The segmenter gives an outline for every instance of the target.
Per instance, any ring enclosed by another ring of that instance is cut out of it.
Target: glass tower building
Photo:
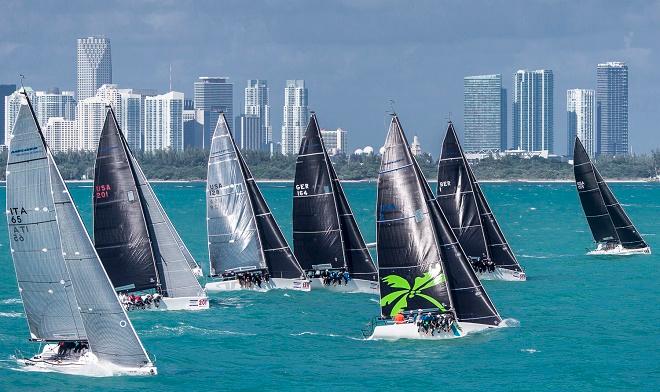
[[[507,149],[506,90],[502,88],[502,78],[500,74],[488,75],[469,76],[464,78],[464,121],[465,133],[464,142],[465,150],[473,152],[488,150],[492,151],[503,150]]]
[[[514,76],[513,107],[513,119],[512,136],[514,149],[526,151],[544,151],[553,152],[554,134],[553,106],[554,90],[554,79],[552,70],[538,70],[534,71],[518,70]]]
[[[572,158],[575,136],[579,137],[589,155],[593,157],[596,152],[597,144],[595,129],[595,103],[594,98],[595,94],[594,90],[580,89],[571,89],[567,91],[567,125],[568,135],[567,146],[568,156]]]
[[[309,116],[308,103],[308,91],[303,80],[287,80],[285,90],[285,98],[283,110],[282,141],[281,147],[283,155],[293,155],[298,154],[301,142],[305,132]]]
[[[629,150],[628,125],[628,66],[622,62],[608,62],[597,65],[597,79],[596,100],[597,122],[598,153],[604,155],[615,155],[628,154]]]
[[[95,96],[98,88],[105,84],[112,84],[112,78],[111,48],[109,39],[100,37],[90,37],[86,38],[79,38],[77,41],[77,58],[76,62],[77,70],[77,84],[76,99],[79,102],[87,98]]]
[[[230,124],[233,118],[233,84],[229,82],[229,77],[199,77],[194,84],[194,108],[202,111],[201,116],[205,118],[203,129],[203,147],[207,149],[210,148],[210,142],[218,120],[220,113],[224,114]]]

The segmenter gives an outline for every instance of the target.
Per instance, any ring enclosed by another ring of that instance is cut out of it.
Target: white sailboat
[[[7,190],[6,211],[10,240],[11,253],[30,333],[30,340],[42,344],[42,350],[37,355],[25,357],[19,354],[17,360],[27,371],[47,371],[90,376],[133,375],[156,375],[157,369],[147,354],[116,294],[87,233],[46,143],[31,105],[26,95],[12,132],[7,163]]]

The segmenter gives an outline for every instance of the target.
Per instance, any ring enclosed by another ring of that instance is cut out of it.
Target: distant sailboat
[[[651,254],[651,249],[641,236],[590,159],[580,140],[576,137],[574,149],[574,171],[577,191],[588,223],[595,241],[598,245],[596,250],[588,253],[594,255],[616,255]]]
[[[305,134],[302,140],[296,164],[293,200],[293,239],[295,255],[306,273],[312,280],[313,287],[326,288],[337,291],[370,293],[378,294],[377,270],[358,227],[339,180],[325,148],[315,114],[312,114]]]
[[[208,309],[209,305],[207,296],[190,267],[192,256],[184,244],[159,201],[129,147],[119,127],[112,108],[108,108],[97,151],[94,184],[94,233],[95,247],[116,290],[123,294],[119,297],[128,309],[195,310]],[[129,299],[128,293],[142,293],[138,299]],[[155,289],[154,297],[149,291]]]
[[[73,203],[66,186],[47,146],[30,102],[25,95],[25,103],[21,106],[12,132],[7,165],[7,191],[6,210],[12,258],[30,332],[30,340],[45,343],[42,352],[32,357],[17,359],[27,370],[50,371],[79,375],[106,376],[121,374],[144,375],[156,374],[156,368],[149,358],[129,319],[121,305]]]
[[[224,114],[221,114],[214,132],[209,157],[207,183],[207,222],[210,276],[219,279],[206,284],[206,290],[211,291],[288,289],[306,291],[311,290],[311,285],[287,243],[229,130]]]
[[[377,244],[380,291],[381,321],[374,329],[370,339],[444,339],[464,336],[469,333],[499,326],[502,320],[470,265],[467,256],[458,242],[412,154],[397,115],[392,120],[386,140],[378,180],[377,213]],[[445,320],[444,328],[436,328],[438,320]],[[413,316],[420,323],[412,322]]]
[[[441,156],[438,165],[438,174],[437,197],[438,202],[461,245],[481,279],[491,279],[515,281],[526,281],[526,275],[518,262],[502,232],[487,202],[484,194],[465,156],[452,123],[450,121],[443,143]],[[490,260],[494,264],[492,269],[487,267]]]

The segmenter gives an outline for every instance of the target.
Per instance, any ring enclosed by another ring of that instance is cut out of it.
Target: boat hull
[[[516,271],[504,268],[496,267],[495,272],[487,272],[477,273],[478,278],[481,280],[490,280],[513,281],[526,281],[526,274],[523,272]]]
[[[596,255],[619,256],[624,256],[642,254],[649,255],[651,254],[651,250],[649,246],[643,248],[633,249],[627,249],[620,245],[617,245],[615,248],[605,249],[601,243],[595,250],[588,252],[588,255]]]
[[[311,290],[311,285],[309,280],[301,279],[270,278],[268,283],[263,282],[261,287],[254,285],[251,287],[242,287],[237,279],[210,282],[205,285],[205,289],[209,292],[243,291],[256,291],[263,292],[275,289],[281,289],[307,292]]]
[[[191,296],[189,297],[161,297],[158,301],[142,307],[137,307],[132,305],[126,299],[122,299],[122,304],[125,310],[133,312],[138,311],[192,311],[205,310],[209,309],[209,302],[207,296]]]
[[[348,293],[364,293],[376,295],[379,295],[379,287],[378,282],[360,279],[350,279],[348,284],[334,285],[323,285],[323,278],[312,278],[312,289],[320,289]]]
[[[432,335],[423,331],[418,330],[418,326],[414,323],[391,324],[379,325],[375,327],[372,334],[368,338],[368,340],[395,340],[404,339],[427,340],[436,340],[453,339],[467,336],[468,334],[475,333],[495,327],[485,325],[465,322],[454,323],[450,332],[442,332]]]
[[[141,367],[124,367],[112,363],[101,361],[91,352],[87,352],[81,355],[77,356],[62,358],[57,356],[58,348],[58,344],[46,344],[41,353],[29,358],[18,358],[17,361],[24,371],[51,372],[74,375],[96,377],[125,376],[142,376],[157,375],[157,368],[151,363]]]

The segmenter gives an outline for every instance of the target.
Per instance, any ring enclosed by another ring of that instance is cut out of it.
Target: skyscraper
[[[233,119],[233,84],[229,82],[229,78],[225,77],[199,77],[194,84],[194,107],[195,109],[204,111],[203,116],[208,117],[208,121],[204,121],[204,148],[210,148],[210,142],[220,113],[224,112],[227,119]]]
[[[11,135],[15,121],[16,121],[21,104],[22,99],[22,95],[20,92],[24,90],[34,106],[36,99],[36,94],[32,88],[27,86],[23,87],[4,98],[4,104],[5,108],[4,115],[4,124],[5,128],[4,141],[4,145],[9,145]]]
[[[242,150],[251,150],[255,151],[264,150],[264,145],[265,137],[263,133],[264,131],[261,125],[262,123],[260,117],[255,115],[248,115],[244,114],[237,117],[235,122],[234,133],[237,143]]]
[[[349,154],[348,148],[347,131],[342,128],[337,128],[335,129],[321,129],[321,134],[324,144],[329,155],[333,156],[337,154]]]
[[[0,143],[4,143],[5,137],[5,133],[10,131],[5,128],[5,97],[10,95],[16,91],[16,84],[0,84]]]
[[[501,74],[469,76],[464,78],[464,116],[465,138],[464,144],[466,151],[497,150],[505,150],[507,145],[506,98],[506,90],[502,88],[502,79]]]
[[[245,98],[244,111],[245,115],[258,117],[260,122],[261,134],[265,140],[261,141],[263,145],[262,149],[266,149],[272,141],[272,130],[270,117],[269,94],[269,89],[266,80],[248,80],[247,86],[245,89]]]
[[[604,155],[616,155],[627,154],[629,150],[628,125],[628,66],[622,62],[608,62],[597,65],[597,73],[596,103],[597,125],[598,153]]]
[[[553,105],[554,85],[553,74],[551,70],[538,70],[534,71],[520,70],[514,75],[513,118],[512,134],[513,138],[513,148],[526,151],[547,151],[552,154],[554,140]]]
[[[303,80],[287,80],[285,90],[285,95],[283,111],[282,140],[281,146],[283,155],[298,154],[301,141],[305,131],[309,115],[308,106],[308,91]]]
[[[571,89],[567,91],[567,119],[568,141],[567,146],[568,156],[573,156],[574,140],[577,135],[582,142],[589,155],[594,157],[597,147],[597,141],[595,131],[595,111],[594,90],[582,89]]]
[[[41,91],[37,91],[35,101],[33,104],[38,120],[42,127],[46,127],[49,118],[54,117],[60,117],[66,120],[75,120],[75,115],[77,102],[75,100],[73,91],[61,91],[57,88],[55,88],[45,92]]]
[[[144,151],[167,150],[183,150],[183,118],[184,94],[180,92],[173,91],[165,94],[145,98],[145,112]]]
[[[77,85],[76,98],[79,102],[96,94],[96,90],[104,84],[112,84],[112,69],[110,40],[100,37],[89,37],[87,38],[79,38],[77,41]]]
[[[110,102],[99,95],[95,95],[78,102],[76,116],[76,122],[79,138],[79,149],[87,151],[95,151],[97,147],[100,135],[106,115],[106,105]]]
[[[60,117],[49,117],[46,123],[42,128],[44,131],[44,136],[50,149],[55,152],[72,151],[80,150],[80,139],[76,120],[71,120]]]

